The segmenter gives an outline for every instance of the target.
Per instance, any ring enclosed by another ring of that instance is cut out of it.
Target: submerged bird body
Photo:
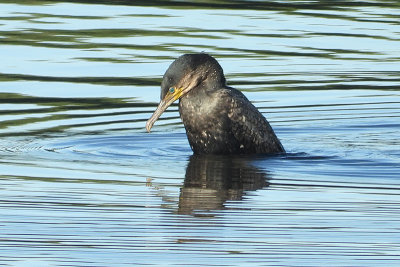
[[[185,97],[180,100],[179,107],[180,115],[185,126],[189,142],[195,154],[238,154],[261,153],[274,153],[283,151],[282,147],[269,124],[266,120],[241,92],[233,88],[227,87],[202,96],[202,94],[192,94],[188,93]],[[200,95],[203,101],[196,101]]]
[[[283,153],[284,149],[267,120],[247,98],[238,90],[227,86],[222,68],[214,58],[206,54],[186,54],[174,61],[165,73],[161,87],[161,101],[156,111],[148,121],[146,127],[149,132],[154,123],[166,108],[175,100],[179,99],[179,112],[184,125],[191,148],[195,154],[243,154],[266,153]]]

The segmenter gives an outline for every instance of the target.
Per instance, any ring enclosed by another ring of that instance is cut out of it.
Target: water
[[[2,266],[122,266],[126,265],[311,266],[398,266],[400,262],[400,92],[400,31],[400,6],[397,1],[343,2],[294,1],[288,2],[178,2],[138,1],[135,6],[129,1],[64,1],[41,2],[37,1],[2,1],[0,25],[0,183],[0,262]],[[268,119],[288,152],[287,156],[234,156],[192,156],[176,106],[170,107],[148,135],[143,127],[158,103],[160,78],[173,59],[186,52],[208,52],[217,58],[223,67],[230,85],[242,90]]]

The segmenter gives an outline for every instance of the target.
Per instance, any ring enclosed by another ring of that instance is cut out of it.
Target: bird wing
[[[225,90],[224,94],[231,102],[228,113],[228,117],[230,121],[231,131],[240,144],[240,149],[246,152],[263,153],[283,152],[283,148],[279,140],[276,136],[272,128],[266,119],[250,101],[246,97],[244,94],[237,90],[232,88],[232,90]]]

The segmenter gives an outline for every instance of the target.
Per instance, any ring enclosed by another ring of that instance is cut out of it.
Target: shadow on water
[[[0,116],[7,116],[7,119],[0,120],[0,136],[17,136],[48,135],[52,133],[59,133],[76,128],[81,129],[87,127],[101,127],[97,130],[91,129],[86,132],[92,134],[102,133],[105,128],[109,128],[111,124],[119,124],[114,128],[118,130],[125,129],[134,129],[137,122],[138,129],[142,129],[146,118],[139,118],[140,113],[147,113],[146,108],[154,109],[155,104],[139,102],[135,99],[103,97],[104,98],[52,97],[38,97],[13,93],[0,93],[0,105],[9,105],[0,109]],[[13,128],[24,127],[26,131],[13,130]],[[40,123],[47,126],[36,127]],[[89,120],[84,121],[85,117]],[[121,126],[124,124],[128,126]]]
[[[210,212],[224,209],[226,201],[231,201],[242,200],[248,191],[254,191],[268,186],[268,177],[265,172],[251,165],[250,158],[244,157],[221,156],[211,155],[192,155],[187,166],[184,184],[180,191],[178,214],[191,214],[196,216],[200,216],[205,214],[208,216]]]
[[[73,0],[53,1],[37,1],[26,0],[20,1],[24,4],[31,5],[36,5],[40,2],[41,4],[45,3],[58,2],[83,3],[88,4],[120,5],[135,6],[156,6],[172,8],[204,8],[227,9],[235,9],[244,10],[249,9],[256,10],[286,10],[290,11],[294,10],[307,8],[308,9],[316,9],[337,10],[347,6],[348,8],[361,6],[374,7],[397,7],[400,5],[395,1],[337,1],[333,2],[327,1],[305,1],[301,0],[287,1],[286,2],[273,0],[267,1],[253,1],[249,0],[245,1],[175,1],[158,0],[144,1],[114,0],[113,1],[107,0]],[[12,1],[3,1],[6,2],[14,2]]]

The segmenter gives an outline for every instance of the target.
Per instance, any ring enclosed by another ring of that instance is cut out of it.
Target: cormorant
[[[194,154],[228,154],[285,153],[284,148],[266,119],[248,99],[238,90],[226,85],[226,81],[222,68],[214,57],[204,53],[198,54],[185,54],[176,59],[169,67],[163,77],[161,88],[161,100],[156,110],[146,124],[146,128],[149,133],[155,122],[167,108],[179,98],[179,112],[187,133],[187,137]]]

